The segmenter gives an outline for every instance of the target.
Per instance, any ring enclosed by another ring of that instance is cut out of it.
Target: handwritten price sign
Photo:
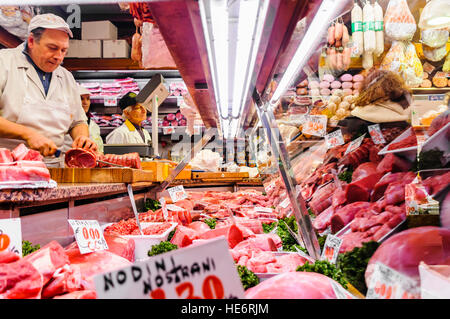
[[[343,132],[339,129],[335,131],[326,135],[325,136],[326,146],[327,144],[328,149],[330,149],[340,145],[343,145],[344,143],[344,139],[342,133]]]
[[[227,241],[223,238],[217,238],[204,244],[173,251],[151,257],[143,261],[119,270],[94,276],[95,288],[99,299],[221,299],[244,298],[244,291],[233,260],[230,254]]]
[[[412,279],[379,262],[377,262],[374,266],[373,272],[371,276],[366,298],[369,299],[418,299],[420,296],[420,291],[416,282]]]
[[[327,126],[327,120],[328,120],[327,116],[323,115],[311,115],[304,117],[307,119],[306,120],[302,127],[302,133],[305,134],[317,136],[321,137],[325,135]]]
[[[21,225],[20,218],[13,218],[11,219],[0,219],[0,252],[4,251],[8,251],[13,252],[22,257],[22,242]]]
[[[386,142],[381,131],[379,124],[373,124],[375,125],[368,126],[368,130],[374,144],[385,144]]]
[[[179,185],[168,189],[167,191],[168,191],[171,198],[174,203],[180,200],[182,200],[188,197],[184,189],[183,185]]]
[[[104,97],[104,105],[107,106],[116,106],[118,105],[117,101],[117,97]]]
[[[81,254],[89,253],[100,250],[104,250],[108,249],[108,246],[105,239],[104,240],[103,232],[97,220],[69,220],[68,221],[72,228]]]

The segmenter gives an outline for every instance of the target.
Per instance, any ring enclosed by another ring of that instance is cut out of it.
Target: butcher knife
[[[96,162],[99,163],[110,165],[115,167],[128,168],[127,166],[123,166],[118,164],[108,162],[96,159]],[[56,157],[58,157],[62,155],[63,154],[65,154],[65,152],[60,151],[62,150],[57,150],[54,155]]]

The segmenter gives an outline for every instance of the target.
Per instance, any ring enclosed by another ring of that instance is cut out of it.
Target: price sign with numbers
[[[368,299],[418,299],[420,296],[420,290],[416,281],[377,261],[374,266],[373,272],[371,276],[366,297]]]
[[[382,144],[386,143],[386,142],[381,131],[379,124],[373,124],[375,125],[368,126],[368,130],[374,144]]]
[[[342,145],[344,144],[344,140],[341,129],[339,129],[335,131],[326,135],[325,136],[326,146],[327,144],[328,149],[330,149],[340,145]]]
[[[171,134],[175,132],[175,128],[170,126],[168,127],[163,127],[163,134],[168,135],[166,134]]]
[[[171,198],[174,203],[180,200],[182,200],[188,197],[184,189],[183,185],[180,185],[167,189]]]
[[[22,242],[21,223],[20,218],[12,218],[10,219],[0,219],[0,252],[4,251],[8,251],[13,252],[22,257]]]
[[[116,106],[118,105],[117,101],[117,97],[113,96],[104,97],[104,105],[107,106]]]
[[[305,123],[302,126],[302,133],[305,134],[317,136],[321,137],[325,135],[327,127],[327,123],[328,119],[326,115],[309,115],[305,117],[306,119]]]
[[[96,275],[94,281],[98,299],[219,299],[244,298],[244,291],[235,264],[229,252],[229,247],[226,239],[222,237],[211,240],[206,243],[171,251],[160,255],[154,256],[130,266],[107,273]]]
[[[97,220],[75,220],[69,219],[68,221],[74,232],[75,237],[81,254],[89,253],[100,250],[104,250],[108,249],[108,246],[105,239],[104,240],[103,232]]]
[[[323,252],[322,250],[321,260],[325,260],[333,264],[335,264],[336,263],[339,252],[339,250],[342,244],[342,239],[336,236],[329,234],[324,245]]]
[[[365,134],[350,142],[349,146],[348,146],[344,155],[346,155],[351,152],[357,149],[361,144],[365,137]]]

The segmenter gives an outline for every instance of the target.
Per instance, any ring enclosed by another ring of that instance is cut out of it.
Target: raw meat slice
[[[31,263],[23,259],[10,263],[6,263],[0,264],[0,299],[40,299],[43,283],[43,276]]]
[[[52,277],[55,271],[65,265],[70,263],[69,258],[64,249],[59,243],[53,240],[38,250],[28,255],[26,255],[23,259],[29,262],[42,274],[43,278],[43,285],[46,285],[47,283]]]
[[[13,166],[0,166],[0,181],[49,181],[51,177],[48,169],[40,167],[20,167],[15,165]]]
[[[198,233],[200,234],[204,232],[209,231],[211,228],[205,223],[201,221],[195,221],[191,223],[186,227],[188,227],[194,230]]]
[[[15,161],[25,160],[36,161],[43,161],[43,157],[42,156],[38,151],[30,149],[25,146],[25,144],[21,143],[11,152],[12,156]]]
[[[401,203],[405,201],[405,185],[403,181],[399,182],[390,183],[385,192],[385,201],[386,205],[395,205]]]
[[[94,290],[83,290],[79,291],[76,291],[65,294],[64,295],[56,296],[52,299],[96,299],[97,297],[96,291]]]
[[[372,162],[367,162],[359,165],[355,170],[352,175],[352,182],[358,181],[359,180],[370,175],[377,173],[377,164],[376,164]]]
[[[392,153],[387,153],[378,165],[376,169],[379,173],[384,174],[388,172],[394,173],[397,172],[407,172],[412,167],[412,163],[395,155]]]
[[[0,264],[5,263],[9,263],[14,262],[20,259],[20,256],[17,254],[10,251],[7,251],[5,250],[0,252]]]
[[[420,280],[418,265],[422,261],[429,265],[450,265],[450,229],[441,228],[433,226],[425,226],[406,230],[392,236],[382,243],[371,258],[368,264],[365,274],[366,284],[369,284],[375,263],[380,262],[389,267],[417,281],[419,286]]]
[[[227,238],[228,242],[230,248],[234,248],[239,242],[243,241],[243,234],[241,230],[235,225],[230,225],[230,226],[213,229],[210,230],[201,234],[200,234],[199,238],[202,239],[209,239],[214,238],[220,236],[224,236]]]
[[[347,184],[340,189],[338,187],[334,193],[332,197],[332,207],[336,208],[337,207],[342,205],[346,203],[346,192]]]
[[[372,201],[376,201],[382,197],[384,195],[385,191],[389,184],[396,182],[402,181],[402,180],[406,173],[402,172],[397,172],[399,173],[388,173],[383,176],[375,185],[371,194],[371,199]]]
[[[294,253],[292,254],[288,254],[280,256],[277,256],[277,262],[280,266],[281,272],[290,272],[295,271],[298,267],[303,265],[307,260],[298,254]]]
[[[433,176],[434,177],[429,177],[424,180],[422,184],[424,185],[430,195],[432,195],[436,194],[450,184],[450,172],[444,174]]]
[[[10,150],[5,148],[0,148],[0,163],[10,163],[14,161],[12,154]]]
[[[314,214],[318,215],[324,211],[326,209],[332,204],[332,196],[335,191],[337,187],[336,187],[335,183],[329,183],[329,184],[316,191],[313,196],[310,202],[309,201],[309,205],[312,210]]]
[[[41,297],[44,299],[48,299],[58,295],[75,291],[82,290],[82,278],[81,274],[80,267],[76,265],[66,265],[59,269],[54,273],[52,278],[42,291]]]
[[[335,209],[337,209],[340,207],[333,208],[335,207],[330,206],[318,216],[314,219],[313,224],[312,222],[314,229],[315,229],[320,232],[324,231],[331,223],[331,219],[335,212]]]
[[[367,202],[354,202],[336,210],[335,214],[331,218],[331,230],[334,234],[341,229],[354,219],[356,214],[361,211],[370,209],[371,204]]]
[[[84,289],[96,290],[93,280],[95,275],[119,269],[132,265],[132,263],[126,259],[108,251],[97,251],[87,254],[80,254],[79,249],[72,249],[67,251],[71,266],[75,265],[79,265],[82,277],[82,285]]]
[[[332,286],[333,279],[321,274],[312,272],[288,272],[286,273],[280,274],[266,280],[253,287],[246,290],[245,295],[246,299],[337,299]]]
[[[193,240],[195,239],[199,239],[199,233],[196,231],[188,227],[180,225],[178,225],[174,234],[170,242],[173,244],[177,245],[179,248],[187,246],[191,244],[192,244]]]
[[[370,197],[371,192],[375,185],[380,179],[383,175],[379,173],[375,173],[368,176],[364,177],[359,180],[355,182],[348,184],[346,190],[346,195],[347,203],[351,203],[359,201],[368,201]]]
[[[341,238],[343,242],[342,243],[339,252],[341,253],[349,251],[356,247],[362,247],[362,244],[370,240],[369,234],[362,232],[351,232],[344,234]]]
[[[65,159],[65,166],[71,168],[92,168],[96,167],[97,163],[97,154],[91,151],[80,148],[69,149],[67,152],[66,150]]]
[[[235,251],[256,249],[264,251],[277,251],[277,247],[275,243],[271,237],[265,236],[255,236],[255,237],[244,240],[237,244],[233,249]]]

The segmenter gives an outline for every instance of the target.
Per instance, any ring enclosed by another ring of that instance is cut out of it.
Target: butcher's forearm
[[[73,140],[75,140],[79,137],[82,136],[89,137],[89,129],[87,124],[79,124],[72,128],[72,129],[70,132],[70,134]]]
[[[5,138],[18,139],[27,140],[34,132],[35,134],[34,130],[23,125],[12,122],[2,117],[0,117],[0,137]]]

